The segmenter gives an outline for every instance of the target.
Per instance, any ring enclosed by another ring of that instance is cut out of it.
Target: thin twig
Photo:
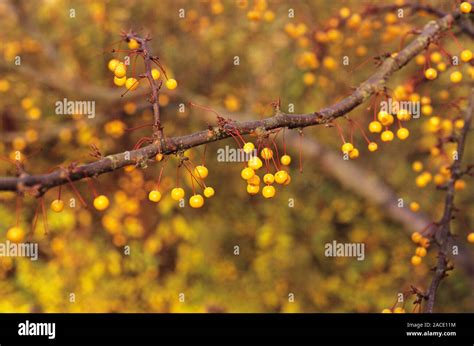
[[[153,126],[154,130],[154,136],[156,140],[160,141],[163,137],[163,128],[161,122],[160,116],[159,99],[159,91],[161,87],[161,83],[158,84],[152,75],[152,69],[153,57],[149,43],[152,40],[148,37],[144,38],[132,32],[125,34],[124,39],[128,41],[132,39],[136,40],[140,45],[140,49],[143,55],[145,68],[145,75],[150,85],[151,91],[150,103],[152,103],[154,118],[154,122]]]

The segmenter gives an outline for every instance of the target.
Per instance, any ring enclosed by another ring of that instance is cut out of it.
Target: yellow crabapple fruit
[[[394,117],[390,114],[384,111],[380,111],[377,116],[378,120],[383,124],[381,125],[388,126],[394,123]]]
[[[430,245],[430,240],[427,238],[423,237],[420,241],[419,244],[423,247],[428,248]]]
[[[262,149],[260,154],[262,158],[266,160],[270,160],[273,156],[273,152],[270,148],[266,147]]]
[[[109,59],[108,65],[108,69],[113,72],[114,72],[115,69],[120,62],[118,59],[111,59],[110,61]]]
[[[346,143],[344,143],[341,147],[341,151],[344,153],[348,153],[354,149],[354,147],[352,143],[348,142]]]
[[[248,184],[247,187],[247,193],[251,195],[255,195],[259,192],[260,188],[260,186],[258,185],[254,185]]]
[[[461,52],[460,57],[463,62],[468,62],[472,59],[473,55],[472,51],[467,49]]]
[[[450,78],[451,82],[455,83],[459,83],[462,79],[463,77],[462,73],[458,71],[455,71],[450,74]]]
[[[275,13],[272,11],[268,10],[264,12],[264,17],[263,17],[266,22],[271,22],[273,21],[275,17]]]
[[[280,158],[281,164],[285,166],[289,166],[291,163],[291,156],[284,154],[286,155],[284,155]]]
[[[433,112],[433,107],[431,105],[427,104],[428,105],[423,105],[421,111],[422,109],[422,114],[428,116],[432,114]]]
[[[436,79],[438,74],[436,70],[433,68],[428,68],[425,72],[424,74],[426,79],[431,80],[432,80]]]
[[[359,150],[356,148],[355,148],[349,152],[349,158],[354,159],[358,158],[359,156]]]
[[[419,266],[421,264],[422,260],[423,259],[419,256],[416,255],[412,256],[411,261],[411,262],[413,266]]]
[[[422,247],[418,247],[415,252],[416,256],[423,257],[424,257],[427,255],[427,251],[426,248]]]
[[[139,48],[140,47],[140,43],[136,40],[135,39],[131,39],[128,41],[128,45],[129,49],[130,49],[134,50]]]
[[[241,171],[241,175],[242,179],[247,180],[251,178],[255,175],[255,171],[251,168],[250,167],[246,167]]]
[[[248,166],[253,169],[256,170],[260,169],[263,165],[263,164],[260,158],[256,156],[252,156],[248,161]]]
[[[426,60],[425,56],[423,55],[417,55],[415,59],[415,63],[418,65],[424,65]]]
[[[184,198],[185,194],[184,189],[177,187],[175,188],[173,188],[171,192],[171,198],[176,201],[179,201]]]
[[[283,184],[287,179],[288,177],[288,173],[286,172],[287,171],[281,170],[275,173],[275,182],[279,184]]]
[[[430,56],[430,60],[434,63],[440,63],[442,60],[442,56],[440,52],[436,51],[437,52],[433,52]]]
[[[191,196],[189,200],[189,203],[192,208],[201,208],[204,204],[204,200],[203,196],[199,194],[194,194],[196,195]]]
[[[393,140],[394,136],[393,132],[389,130],[385,130],[387,131],[383,131],[381,135],[381,140],[384,142],[388,142]]]
[[[137,89],[139,85],[139,81],[136,79],[132,77],[127,79],[125,85],[128,90],[133,91]]]
[[[25,233],[23,229],[19,227],[16,226],[9,228],[6,234],[6,237],[10,242],[19,243],[23,241],[25,237]]]
[[[161,74],[159,70],[155,68],[154,67],[151,71],[152,77],[154,80],[158,80],[159,79]]]
[[[265,184],[273,184],[275,180],[275,178],[273,174],[269,173],[268,173],[264,175],[263,179]]]
[[[472,4],[466,1],[465,1],[460,4],[460,10],[462,13],[466,13],[466,14],[471,12],[472,8]]]
[[[411,240],[415,243],[419,243],[423,237],[419,232],[413,232],[411,236]]]
[[[260,183],[260,178],[259,176],[255,174],[255,175],[251,177],[251,178],[247,180],[247,183],[250,185],[259,185]]]
[[[246,143],[245,143],[243,147],[243,151],[248,154],[250,154],[255,148],[254,144],[252,142],[248,142]]]
[[[474,232],[472,232],[468,234],[467,239],[469,243],[474,243]]]
[[[176,80],[174,79],[168,79],[165,84],[166,84],[166,86],[169,90],[173,90],[177,88],[178,84]]]
[[[52,201],[50,206],[51,208],[54,212],[59,212],[63,211],[64,207],[64,203],[63,201],[59,199],[56,199]]]
[[[100,195],[94,198],[93,204],[96,209],[100,211],[102,211],[108,208],[109,204],[109,199],[104,195]]]
[[[342,7],[339,11],[339,15],[343,18],[345,19],[349,17],[351,14],[351,10],[347,7]]]
[[[121,78],[125,76],[126,74],[126,70],[127,70],[126,66],[123,62],[119,62],[114,70],[114,75],[119,78]]]
[[[423,170],[423,166],[422,162],[418,161],[414,161],[412,164],[412,170],[416,172],[421,172]]]
[[[460,179],[455,181],[454,187],[456,191],[461,191],[465,189],[466,187],[466,182],[464,180]]]
[[[465,124],[464,120],[462,119],[458,119],[454,121],[454,125],[456,129],[463,129]]]
[[[409,130],[406,128],[401,128],[397,130],[397,137],[401,140],[405,140],[409,135]]]
[[[210,198],[214,196],[215,195],[215,191],[214,188],[210,187],[206,187],[203,192],[203,193],[206,198]]]
[[[409,206],[411,211],[415,212],[419,211],[420,207],[419,203],[415,202],[411,202]]]
[[[264,197],[265,198],[271,198],[275,196],[276,192],[275,187],[271,185],[266,185],[262,190],[262,194]]]
[[[195,176],[200,178],[201,179],[205,179],[208,175],[208,171],[207,167],[206,167],[202,165],[199,165],[194,168],[194,174]]]
[[[437,67],[438,71],[443,72],[447,69],[447,65],[443,62],[439,63],[438,63],[436,67]]]
[[[248,11],[247,13],[247,17],[248,19],[258,21],[260,18],[260,12],[259,12],[255,10],[251,10],[253,11]]]
[[[372,152],[376,151],[378,148],[378,144],[374,142],[370,142],[368,145],[368,150]]]
[[[435,185],[439,186],[445,183],[446,181],[446,179],[444,175],[440,174],[435,174],[433,178]]]
[[[126,76],[120,77],[114,76],[114,84],[117,86],[121,86],[125,85],[127,79]]]
[[[382,130],[382,124],[378,121],[373,121],[369,123],[369,132],[374,133],[380,133]]]
[[[410,120],[411,116],[409,112],[405,109],[400,109],[397,113],[397,119],[399,119],[401,121],[406,121]]]
[[[157,190],[153,190],[151,191],[150,191],[148,196],[149,200],[156,203],[160,201],[161,199],[161,193]]]

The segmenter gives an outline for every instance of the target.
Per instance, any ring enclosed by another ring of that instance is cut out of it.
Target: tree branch
[[[314,113],[293,115],[279,112],[273,117],[264,119],[244,122],[230,122],[188,135],[179,137],[167,138],[137,150],[110,155],[98,161],[68,169],[60,169],[48,174],[36,175],[23,174],[18,177],[0,177],[0,191],[14,191],[23,192],[31,189],[35,195],[40,196],[53,187],[89,177],[93,177],[116,170],[128,165],[145,165],[148,159],[154,157],[158,152],[167,155],[180,152],[190,148],[230,137],[229,131],[237,130],[243,135],[251,133],[263,134],[267,131],[279,128],[299,128],[330,123],[333,120],[346,114],[375,94],[383,91],[387,80],[393,73],[399,70],[418,54],[428,47],[430,43],[437,39],[439,34],[451,27],[454,21],[460,19],[460,14],[458,10],[437,20],[427,23],[420,34],[408,45],[397,54],[387,58],[372,76],[362,83],[351,95],[328,107]]]
[[[451,236],[451,221],[454,217],[455,207],[454,203],[455,187],[455,183],[462,175],[461,164],[468,132],[470,128],[474,111],[474,89],[471,90],[469,105],[464,118],[464,126],[456,140],[457,146],[457,158],[450,167],[451,174],[451,178],[447,184],[447,193],[445,199],[444,211],[441,219],[438,224],[434,237],[439,248],[438,253],[438,259],[437,264],[434,270],[435,273],[428,290],[425,296],[427,300],[425,311],[431,313],[433,310],[437,290],[443,278],[447,276],[447,272],[451,269],[448,263],[448,247]]]
[[[375,4],[369,4],[366,8],[361,15],[363,17],[376,15],[382,13],[396,11],[400,9],[409,9],[412,13],[419,12],[424,12],[440,18],[444,17],[449,14],[435,7],[425,4],[424,4],[419,1],[410,1],[412,2],[407,2],[401,5],[393,4],[381,4],[383,5]],[[463,33],[473,38],[474,36],[474,27],[472,23],[467,16],[459,19],[458,25]],[[345,20],[340,22],[340,26],[344,24]]]
[[[154,135],[156,140],[161,140],[163,136],[163,129],[161,125],[160,115],[159,102],[158,94],[162,84],[158,84],[155,80],[152,75],[152,65],[154,57],[153,57],[149,43],[151,39],[147,37],[143,38],[139,36],[134,33],[129,33],[123,36],[126,41],[133,39],[140,43],[140,50],[143,54],[145,69],[145,75],[150,85],[151,91],[150,103],[152,103],[153,112],[154,118]]]

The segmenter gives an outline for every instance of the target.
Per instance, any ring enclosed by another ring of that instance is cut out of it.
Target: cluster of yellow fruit
[[[377,120],[370,121],[368,128],[370,133],[380,133],[380,137],[383,142],[391,142],[394,138],[394,134],[388,127],[392,125],[395,119],[393,115],[385,111],[379,111],[377,115]],[[405,122],[411,120],[411,114],[405,109],[400,109],[396,115],[397,119],[401,122]],[[401,140],[405,140],[409,135],[410,133],[408,129],[400,125],[400,127],[396,133],[397,137]],[[369,144],[369,151],[374,151],[377,149],[375,146],[371,149]],[[385,127],[385,130],[382,128]]]
[[[247,12],[247,19],[254,21],[258,21],[263,20],[267,22],[272,22],[275,18],[275,13],[267,8],[267,0],[256,0],[252,9]],[[239,0],[237,5],[241,8],[246,8],[249,2],[245,1]]]
[[[285,31],[291,38],[296,39],[306,34],[308,27],[303,23],[293,24],[295,23],[289,23],[284,26]]]
[[[108,69],[114,73],[114,84],[120,87],[125,86],[126,90],[132,91],[136,90],[139,86],[139,82],[136,78],[132,77],[127,78],[126,74],[127,72],[127,65],[117,59],[111,59],[108,63]],[[168,78],[165,83],[166,87],[170,90],[174,90],[178,85],[177,81],[172,78]],[[161,73],[159,69],[153,68],[151,71],[152,79],[156,80],[160,79]],[[130,41],[129,44],[130,47]]]
[[[369,123],[368,128],[369,132],[375,134],[380,134],[380,138],[382,142],[390,142],[394,140],[395,134],[389,127],[393,125],[397,120],[399,128],[396,130],[396,135],[400,140],[404,140],[409,137],[410,131],[402,125],[412,119],[412,115],[406,108],[400,108],[397,112],[392,114],[384,110],[380,110],[374,118],[374,120]],[[430,98],[425,96],[421,97],[418,93],[410,93],[407,87],[400,85],[395,88],[393,94],[393,99],[397,102],[401,101],[420,102],[422,106],[421,109],[421,113],[427,116],[431,115],[433,111]],[[344,141],[341,147],[341,151],[349,156],[350,159],[355,159],[359,157],[360,153],[353,143]],[[374,152],[378,150],[378,144],[374,141],[372,141],[364,134],[367,143],[367,147],[370,152]],[[455,125],[457,129],[461,124],[460,122],[453,122],[452,125]],[[448,121],[451,126],[451,122],[449,119]]]
[[[344,23],[351,29],[355,29],[359,27],[362,22],[362,18],[360,14],[356,13],[351,15],[350,9],[346,7],[341,8],[339,13],[344,22],[338,18],[334,17],[329,20],[328,24],[328,28],[324,30],[319,30],[315,31],[313,36],[315,41],[321,44],[332,42],[340,42],[344,39],[344,34],[337,28],[340,24]],[[372,29],[372,21],[366,21],[360,29],[363,34],[362,36],[366,36],[368,30]],[[345,46],[353,46],[354,42],[351,37],[345,40]],[[377,27],[378,30],[381,27]]]
[[[131,77],[128,79],[126,75],[127,71],[127,65],[123,62],[122,62],[117,59],[111,59],[108,63],[108,69],[114,73],[114,84],[119,87],[124,86],[129,90],[132,91],[137,89],[139,85],[139,81],[135,78]]]
[[[444,137],[450,136],[453,132],[453,130],[459,130],[463,129],[464,125],[464,119],[453,119],[455,120],[447,119],[442,119],[438,116],[432,116],[429,120],[425,125],[426,130],[431,133],[438,134]],[[438,153],[436,151],[432,152],[433,156],[437,156]]]
[[[301,53],[296,57],[296,63],[297,67],[303,70],[310,69],[315,69],[319,67],[320,65],[318,58],[314,52],[310,51],[305,51]]]
[[[204,185],[203,195],[195,193],[190,197],[189,201],[189,205],[193,208],[201,208],[204,204],[204,197],[209,198],[213,197],[215,195],[215,191],[212,187]],[[193,178],[197,179],[198,177],[203,183],[205,178],[207,178],[209,172],[207,168],[203,165],[199,165],[194,168],[193,173]],[[184,189],[180,187],[176,187],[171,190],[171,198],[176,201],[180,201],[184,199],[185,195]],[[162,196],[161,192],[157,189],[155,189],[150,191],[148,197],[150,201],[157,203],[161,200]],[[163,160],[162,159],[162,153],[157,155],[161,155],[161,157],[156,159],[159,161]]]
[[[396,307],[392,309],[386,308],[382,310],[382,313],[404,313],[406,312],[404,308],[402,307]]]
[[[93,201],[94,208],[98,210],[99,211],[103,211],[107,209],[109,207],[110,203],[108,198],[104,195],[96,195]],[[53,200],[50,205],[51,210],[57,213],[63,212],[65,205],[64,201],[58,198],[58,199]]]
[[[37,120],[42,117],[41,116],[42,114],[41,109],[37,108],[39,107],[34,106],[34,101],[31,97],[26,97],[21,100],[21,105],[24,110],[27,111],[27,115],[29,119],[33,120]]]
[[[444,72],[447,68],[446,63],[443,62],[441,53],[437,52],[433,52],[430,56],[430,61],[436,64],[436,69],[432,67],[425,70],[424,74],[426,79],[431,80],[435,80],[438,76],[438,72]],[[472,60],[473,56],[472,50],[465,49],[461,51],[459,56],[461,61],[468,63]],[[459,71],[453,71],[450,75],[450,79],[452,83],[457,83],[461,82],[463,78],[463,74]],[[418,58],[418,64],[422,59],[424,64],[425,58]]]
[[[422,188],[426,187],[429,183],[433,181],[436,186],[440,186],[446,183],[451,177],[451,173],[448,165],[441,165],[438,170],[438,172],[434,175],[428,171],[424,170],[423,162],[418,161],[414,161],[412,164],[412,168],[414,172],[421,173],[415,178],[415,183],[417,187]],[[466,187],[466,183],[464,179],[459,179],[455,181],[454,187],[456,191],[463,191]]]
[[[415,232],[411,234],[411,239],[415,244],[420,245],[416,248],[415,255],[412,256],[411,260],[411,264],[414,266],[419,266],[422,262],[422,258],[426,256],[427,254],[427,249],[430,245],[430,240],[422,235],[420,232]]]
[[[354,147],[353,143],[347,142],[343,142],[345,143],[341,146],[341,150],[343,153],[348,155],[350,159],[355,159],[359,157],[360,153],[358,149]],[[370,142],[368,146],[369,150],[372,151],[376,151],[378,147],[377,143],[374,142]]]
[[[18,226],[15,226],[8,229],[6,235],[7,240],[14,243],[18,243],[22,242],[25,238],[25,232],[22,228]]]
[[[288,185],[291,181],[291,177],[286,170],[280,169],[274,174],[270,173],[267,169],[267,173],[261,178],[256,172],[263,167],[263,161],[257,156],[252,156],[248,161],[246,167],[241,172],[241,176],[247,183],[247,192],[251,195],[255,195],[259,193],[260,189],[260,184],[262,179],[265,184],[262,190],[262,195],[266,198],[273,198],[276,194],[276,188],[271,184],[276,183],[282,185]],[[267,167],[270,160],[274,160],[274,155],[272,150],[265,146],[260,152],[261,158],[267,162]],[[248,154],[252,153],[255,149],[253,142],[246,142],[243,147],[244,152]],[[284,166],[289,166],[291,162],[291,157],[286,154],[280,157],[280,163]]]

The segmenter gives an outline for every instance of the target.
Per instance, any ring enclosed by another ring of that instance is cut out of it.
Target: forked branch
[[[447,184],[446,191],[446,195],[444,205],[444,212],[438,224],[434,237],[439,248],[437,265],[434,269],[434,275],[429,288],[425,296],[428,301],[424,312],[433,312],[436,295],[437,290],[443,278],[447,276],[447,272],[451,269],[448,259],[449,241],[452,236],[451,229],[451,221],[454,217],[455,207],[454,201],[455,189],[455,182],[460,179],[463,173],[461,166],[465,148],[466,140],[468,134],[471,126],[474,109],[474,89],[471,89],[469,105],[464,118],[464,126],[460,133],[456,139],[457,147],[457,156],[450,167],[451,177]]]

